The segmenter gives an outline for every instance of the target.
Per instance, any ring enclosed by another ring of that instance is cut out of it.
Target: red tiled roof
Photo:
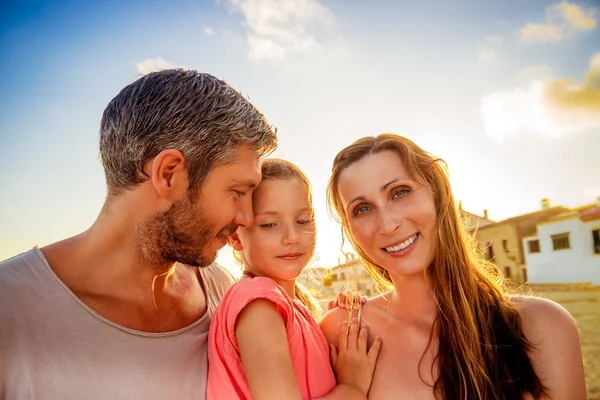
[[[600,206],[594,206],[596,207],[586,209],[580,213],[579,218],[585,222],[600,219]]]

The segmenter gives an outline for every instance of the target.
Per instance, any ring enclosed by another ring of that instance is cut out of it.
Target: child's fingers
[[[334,309],[337,305],[337,301],[333,300],[332,300],[328,302],[328,311]]]
[[[361,304],[365,304],[368,300],[367,296],[361,296]]]
[[[334,367],[337,361],[337,349],[335,345],[331,344],[329,344],[330,355],[331,365]]]
[[[357,347],[360,354],[366,354],[367,352],[368,329],[368,326],[365,322],[360,325],[360,331],[358,336],[358,340]]]
[[[376,361],[379,355],[381,349],[382,343],[381,337],[380,336],[376,336],[374,341],[369,350],[367,355],[370,360],[374,362]]]
[[[350,322],[350,326],[347,339],[347,348],[357,349],[358,332],[358,322],[357,318],[352,318]]]
[[[340,327],[340,331],[338,339],[338,349],[343,350],[347,349],[348,345],[348,339],[349,329],[348,324],[342,322]]]
[[[348,309],[347,298],[345,294],[340,292],[337,296],[337,303],[338,307],[345,309]]]

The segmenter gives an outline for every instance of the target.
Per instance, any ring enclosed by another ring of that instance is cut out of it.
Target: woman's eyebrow
[[[380,192],[385,192],[389,186],[397,182],[402,181],[412,182],[412,180],[405,178],[394,178],[380,187]],[[358,200],[366,200],[366,196],[362,195],[359,195],[352,199],[348,202],[346,204],[346,211],[350,205],[354,202]]]

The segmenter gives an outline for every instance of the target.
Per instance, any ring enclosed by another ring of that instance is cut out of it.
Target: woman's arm
[[[252,396],[254,400],[279,399],[302,399],[291,359],[284,321],[274,304],[268,300],[258,299],[249,303],[240,314],[237,321],[235,332],[243,365]],[[367,352],[366,329],[359,331],[356,320],[350,330],[340,333],[340,337],[338,354],[333,355],[337,358],[336,367],[338,386],[322,400],[345,399],[364,399],[369,388],[380,346],[380,339]]]
[[[531,297],[518,297],[515,301],[521,317],[524,334],[534,348],[530,355],[535,370],[542,382],[549,390],[549,395],[546,399],[559,400],[563,399],[582,400],[587,399],[581,349],[578,331],[575,321],[568,311],[558,304],[547,299]]]

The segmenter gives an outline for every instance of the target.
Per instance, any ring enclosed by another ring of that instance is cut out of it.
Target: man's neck
[[[119,219],[111,218],[110,214],[103,213],[90,229],[81,234],[41,249],[48,260],[50,266],[76,296],[93,309],[111,321],[130,328],[150,332],[176,330],[188,325],[203,315],[206,309],[206,298],[200,283],[197,269],[179,264],[169,265],[152,265],[143,260],[137,247],[136,238],[138,222],[125,217]]]

